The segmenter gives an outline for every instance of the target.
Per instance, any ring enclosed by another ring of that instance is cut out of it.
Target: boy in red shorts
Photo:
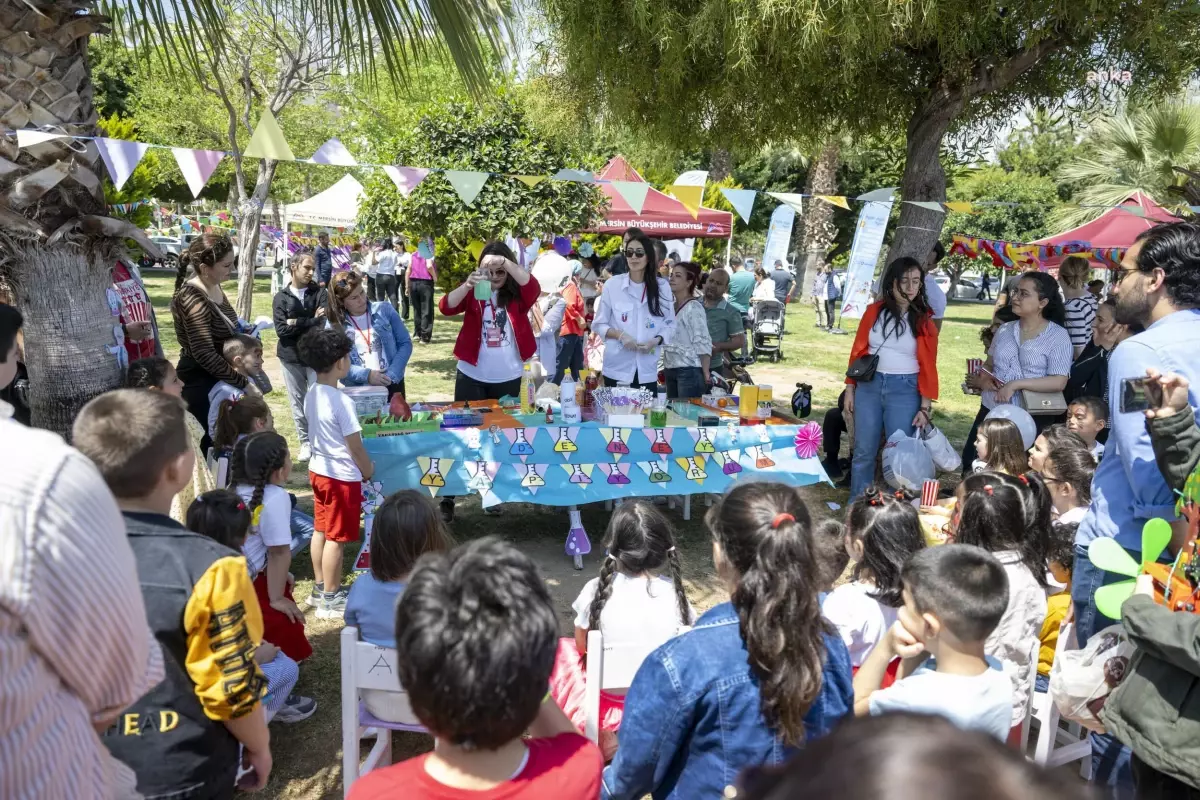
[[[339,390],[338,381],[349,373],[351,340],[340,330],[314,328],[305,333],[297,345],[300,360],[317,373],[316,383],[309,389],[304,403],[312,454],[308,467],[314,498],[314,533],[311,544],[315,583],[307,604],[316,608],[316,616],[323,619],[343,617],[348,591],[341,585],[344,545],[359,539],[363,480],[369,480],[375,469],[362,443],[361,429],[352,400]]]

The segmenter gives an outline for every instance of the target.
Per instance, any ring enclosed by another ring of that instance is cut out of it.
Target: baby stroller
[[[752,325],[753,351],[756,359],[760,354],[769,356],[772,362],[783,359],[782,340],[784,335],[785,305],[775,300],[764,300],[755,304],[754,317]]]

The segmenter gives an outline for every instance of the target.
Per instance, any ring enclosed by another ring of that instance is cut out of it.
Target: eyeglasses
[[[1132,269],[1123,268],[1116,270],[1115,277],[1113,283],[1115,284],[1119,284],[1130,274],[1140,272],[1142,271],[1136,267]]]
[[[1012,293],[1014,299],[1022,300],[1028,298],[1040,298],[1037,291],[1018,289]]]
[[[642,249],[627,249],[623,252],[626,258],[640,258],[645,257],[646,251]]]

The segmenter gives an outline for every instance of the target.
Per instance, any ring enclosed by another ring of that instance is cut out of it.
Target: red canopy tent
[[[729,239],[731,235],[733,218],[732,213],[701,207],[695,218],[680,201],[649,187],[641,213],[635,213],[611,183],[598,183],[599,187],[610,202],[603,221],[586,232],[620,235],[629,227],[638,227],[651,236],[666,239],[680,239],[698,237]],[[644,178],[621,156],[617,155],[595,176],[598,181],[622,181],[645,182]]]
[[[1136,190],[1120,206],[1109,209],[1099,217],[1082,225],[1052,236],[1037,240],[1031,244],[1051,245],[1084,244],[1091,249],[1128,248],[1140,233],[1165,222],[1176,222],[1180,219],[1172,215],[1147,195]],[[1052,256],[1041,260],[1047,269],[1056,269],[1065,256]],[[1112,265],[1093,258],[1092,262],[1094,266],[1107,268]],[[1130,213],[1122,208],[1132,208],[1141,209],[1136,213]]]

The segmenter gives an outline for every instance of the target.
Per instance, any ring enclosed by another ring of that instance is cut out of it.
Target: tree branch
[[[964,100],[968,101],[982,95],[1003,89],[1046,57],[1068,45],[1065,37],[1052,35],[1022,50],[997,66],[981,65],[977,68],[975,79],[961,89]]]

